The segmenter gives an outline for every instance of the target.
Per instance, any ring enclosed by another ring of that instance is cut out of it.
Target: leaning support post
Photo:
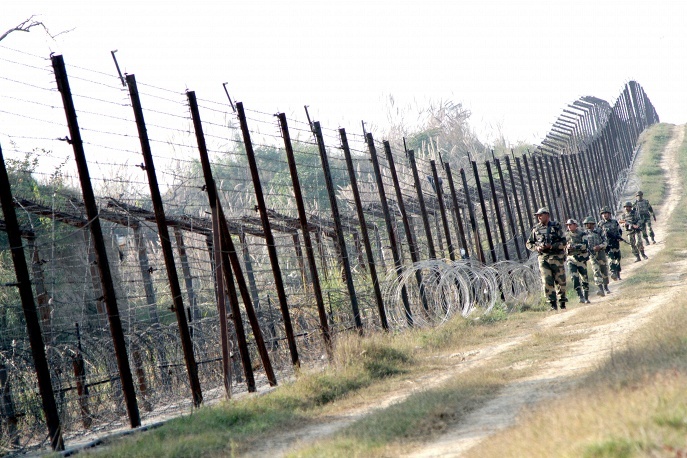
[[[490,163],[487,159],[485,162],[487,172],[494,210],[496,214],[497,224],[501,238],[503,251],[505,260],[510,260],[510,256],[508,252],[506,235],[504,226],[497,195],[495,185]]]
[[[486,265],[486,261],[477,226],[475,213],[471,197],[469,191],[466,175],[464,169],[461,167],[460,172],[461,180],[463,185],[464,195],[467,203],[470,227],[473,234],[476,253],[480,262]]]
[[[517,256],[519,260],[522,259],[522,255],[518,240],[517,231],[509,200],[508,194],[505,183],[504,175],[502,169],[501,164],[499,159],[494,159],[494,163],[496,166],[499,177],[499,181],[503,198],[504,207],[510,228],[514,243]],[[517,202],[517,197],[514,192],[513,198],[516,202],[517,211],[519,212],[519,205]],[[516,191],[514,187],[512,191]]]
[[[519,225],[520,231],[520,235],[524,241],[525,235],[525,231],[522,213],[520,203],[517,192],[516,184],[514,179],[512,167],[508,156],[505,156],[505,160],[510,181],[513,198],[516,208],[517,218]],[[518,247],[518,252],[520,259],[526,259],[527,255],[526,249],[522,254]],[[526,198],[526,192],[523,187],[522,189],[524,193],[524,201],[527,205]],[[513,233],[516,234],[517,230],[513,226]],[[517,234],[515,237],[517,243]],[[500,168],[500,163],[498,163],[498,164]]]
[[[44,343],[34,299],[30,278],[19,227],[13,203],[13,199],[8,174],[0,147],[0,196],[14,268],[28,334],[41,398],[52,449],[56,451],[64,450],[64,446],[57,407],[52,387],[50,373],[46,356]],[[1,381],[4,388],[7,382],[7,373],[3,364],[1,374],[5,379]]]
[[[429,259],[436,259],[436,252],[433,240],[429,218],[425,203],[424,196],[422,189],[416,162],[415,159],[415,155],[413,150],[407,150],[406,152],[411,169],[416,190],[420,212],[425,232],[429,255]],[[390,147],[387,151],[387,156],[390,156]],[[385,148],[387,148],[388,142],[385,142]],[[417,262],[417,260],[413,260],[413,262]],[[395,179],[395,184],[398,182]]]
[[[328,193],[337,241],[346,279],[346,283],[354,319],[354,324],[358,331],[362,333],[362,322],[358,305],[358,300],[353,281],[349,258],[347,248],[345,242],[338,205],[336,198],[335,191],[321,129],[319,122],[313,122],[313,131],[317,142],[326,185]]]
[[[125,340],[111,273],[97,207],[76,115],[63,58],[60,54],[51,58],[58,89],[61,94],[71,138],[71,142],[75,155],[84,202],[93,240],[97,264],[100,276],[103,297],[106,305],[110,330],[112,337],[128,415],[131,427],[135,428],[141,425],[140,416],[131,369],[128,358]]]
[[[485,228],[486,236],[490,251],[492,262],[497,262],[497,258],[493,240],[492,237],[490,226],[488,219],[488,215],[484,198],[480,179],[478,171],[476,161],[471,161],[474,176],[479,199],[482,212],[482,217]]]
[[[233,269],[245,309],[264,368],[268,380],[271,386],[278,385],[270,360],[256,313],[253,306],[237,252],[233,243],[217,192],[212,173],[196,97],[194,91],[188,91],[187,93],[201,160],[202,167],[211,208],[216,210],[217,215],[220,245],[216,249],[221,250],[221,259],[224,275],[230,294],[230,304],[235,327],[237,334],[243,331],[243,324],[239,308],[234,285],[234,277],[231,272]],[[249,389],[255,389],[245,337],[244,332],[243,340],[239,340],[239,347],[247,354],[242,359]],[[268,247],[274,249],[274,238],[269,238]],[[287,338],[289,335],[288,331],[291,323],[289,319],[287,330]],[[265,231],[266,236],[271,235],[271,231]],[[283,282],[279,284],[283,293]],[[250,144],[250,150],[252,155],[252,144]],[[264,216],[268,217],[265,209]],[[269,229],[269,221],[266,225]],[[245,114],[243,119],[245,124]]]
[[[469,256],[469,252],[462,219],[460,212],[455,185],[452,175],[450,165],[447,161],[444,166],[448,181],[451,194],[451,199],[453,207],[457,220],[459,239],[461,247],[464,250],[465,256]]]
[[[291,176],[296,203],[301,229],[303,236],[308,264],[320,322],[321,331],[327,353],[331,358],[333,349],[327,314],[322,293],[320,281],[316,263],[315,255],[308,225],[306,212],[296,165],[295,157],[290,137],[286,116],[284,113],[279,113],[278,116]]]
[[[279,301],[292,363],[295,367],[300,367],[300,362],[283,280],[279,264],[275,241],[270,224],[256,160],[244,110],[242,102],[238,102],[236,106],[241,128],[248,161],[255,193],[257,206],[260,213],[265,239],[273,273],[275,283],[275,287]]]
[[[172,298],[173,310],[176,316],[183,354],[190,385],[193,403],[195,407],[201,406],[203,399],[194,352],[177,272],[171,241],[162,200],[155,171],[155,167],[135,78],[134,74],[129,74],[126,78],[135,118],[151,195],[159,237],[163,254]]]
[[[381,205],[387,230],[391,250],[397,276],[400,276],[403,268],[398,245],[390,214],[386,195],[383,184],[383,181],[373,137],[371,133],[366,133],[366,140],[371,159]],[[406,321],[409,327],[414,326],[413,317],[409,302],[407,291],[404,284],[401,293],[402,300],[406,316]]]
[[[439,177],[435,161],[433,159],[430,163],[431,168],[435,185],[435,189],[437,196],[442,223],[447,243],[449,253],[449,257],[452,262],[456,260],[451,236],[450,229],[445,207],[442,186]]]
[[[357,214],[360,224],[362,237],[366,253],[370,276],[377,305],[381,326],[386,332],[389,329],[380,286],[377,275],[377,271],[363,207],[351,154],[346,134],[345,129],[341,128],[339,132],[341,140],[342,149],[344,153],[348,173],[356,207]]]
[[[401,214],[410,250],[411,259],[413,264],[419,263],[419,251],[414,236],[414,232],[407,214],[399,181],[392,152],[388,141],[383,141],[384,146],[390,173],[393,181],[397,199],[397,205]],[[419,269],[415,269],[415,276],[420,294],[423,307],[426,312],[430,309],[426,298],[423,278]],[[412,150],[408,152],[410,157],[412,154]]]

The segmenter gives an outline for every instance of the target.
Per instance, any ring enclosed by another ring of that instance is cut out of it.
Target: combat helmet
[[[596,224],[596,222],[593,217],[589,216],[584,219],[583,224]]]
[[[633,203],[630,201],[626,201],[623,206],[626,208],[629,207],[633,207]]]
[[[610,207],[606,206],[603,206],[600,211],[600,214],[607,213],[612,213]]]
[[[565,224],[568,225],[574,224],[575,225],[579,225],[577,221],[576,220],[571,218],[572,219],[568,219]]]
[[[640,189],[638,192],[637,190],[636,196],[643,196],[643,193]]]
[[[550,214],[550,213],[547,207],[543,207],[539,208],[535,214],[535,215],[546,214]]]

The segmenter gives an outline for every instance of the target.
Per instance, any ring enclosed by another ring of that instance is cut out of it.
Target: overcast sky
[[[687,65],[685,61],[687,2],[682,0],[622,1],[597,0],[557,1],[551,0],[401,1],[227,1],[63,0],[37,1],[1,0],[0,33],[35,13],[53,32],[74,29],[52,41],[39,31],[12,34],[2,44],[37,54],[63,53],[68,64],[115,73],[110,51],[115,49],[123,71],[136,74],[138,80],[175,90],[193,89],[203,98],[223,98],[222,82],[227,82],[230,93],[248,108],[301,114],[303,105],[310,105],[311,115],[331,127],[357,128],[362,120],[379,126],[385,122],[389,96],[393,96],[398,106],[427,106],[427,99],[460,101],[474,113],[470,121],[485,141],[499,127],[511,143],[522,140],[538,144],[566,105],[583,95],[595,95],[613,103],[625,82],[633,78],[643,86],[664,122],[685,123],[687,108]]]

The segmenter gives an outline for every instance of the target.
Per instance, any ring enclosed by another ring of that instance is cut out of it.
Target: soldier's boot
[[[581,303],[585,303],[584,294],[582,288],[577,288],[576,291],[578,295],[580,304]]]
[[[647,260],[648,258],[648,257],[644,252],[643,250],[641,253],[641,255],[643,258],[643,259]]]
[[[616,281],[618,280],[618,276],[616,272],[614,271],[612,271],[610,277],[612,280]]]
[[[656,244],[656,242],[654,237],[652,234],[651,238],[652,244]]]
[[[588,298],[588,292],[589,294],[588,290],[584,290],[583,292],[584,298],[584,302],[586,303],[590,303],[590,302]]]
[[[620,271],[619,271],[616,273],[617,277],[618,280],[622,280],[620,273]]]
[[[598,288],[597,295],[603,297],[605,296],[605,292],[603,286],[604,285],[599,285]]]
[[[643,237],[645,244],[645,245],[649,245],[650,244],[649,242],[649,238],[647,237]]]
[[[606,294],[610,294],[612,292],[609,289],[608,285],[603,285],[604,290]]]
[[[556,311],[558,310],[557,306],[557,302],[555,300],[553,301],[549,301],[549,304],[552,311]]]
[[[638,253],[636,256],[636,258],[634,262],[640,262],[641,260],[640,256],[639,255]]]

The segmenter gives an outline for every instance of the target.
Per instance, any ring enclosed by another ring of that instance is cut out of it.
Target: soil
[[[532,375],[506,386],[498,396],[462,419],[459,423],[449,426],[442,435],[409,451],[408,457],[450,457],[459,456],[494,433],[515,423],[520,413],[564,393],[573,387],[579,376],[603,363],[611,353],[626,345],[628,337],[675,297],[687,293],[687,285],[678,280],[687,273],[687,261],[674,264],[672,271],[676,282],[661,293],[652,297],[650,302],[632,313],[612,322],[585,329],[586,337],[565,348],[556,360],[542,366]],[[305,426],[267,438],[257,446],[245,452],[245,456],[264,456],[277,457],[334,434],[347,426],[373,412],[403,400],[417,391],[436,387],[458,374],[473,369],[515,346],[521,344],[532,336],[528,333],[503,342],[492,343],[467,354],[451,355],[457,362],[441,373],[419,378],[408,382],[407,387],[338,415],[319,419],[318,424]],[[667,182],[667,196],[660,208],[654,207],[658,221],[653,225],[660,242],[644,247],[649,259],[665,247],[659,239],[670,230],[668,222],[682,195],[677,162],[677,152],[684,139],[684,126],[673,126],[670,140],[664,151],[661,163]],[[566,321],[576,314],[583,313],[584,308],[573,308],[567,312],[554,314],[541,321],[538,330],[564,326]],[[623,265],[623,279],[631,277],[643,264],[624,260]],[[613,297],[622,294],[624,280],[612,283]],[[592,306],[602,306],[608,299],[594,296]]]

